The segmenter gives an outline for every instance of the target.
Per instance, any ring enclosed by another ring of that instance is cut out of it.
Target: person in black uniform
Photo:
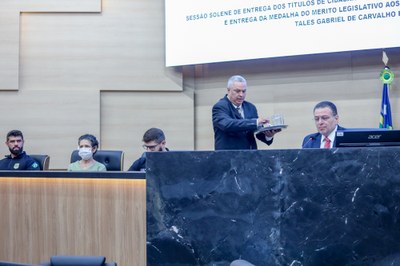
[[[24,141],[22,132],[18,130],[11,130],[7,135],[5,144],[6,143],[10,151],[10,155],[7,155],[4,159],[0,160],[0,170],[40,170],[39,164],[32,158],[26,154],[23,150]]]
[[[163,131],[161,129],[157,128],[150,128],[144,133],[143,140],[144,143],[143,148],[148,152],[167,151],[168,151],[168,148],[166,148],[166,144],[165,135]],[[144,153],[143,153],[141,157],[134,162],[128,170],[129,171],[145,171],[146,167],[146,152]]]

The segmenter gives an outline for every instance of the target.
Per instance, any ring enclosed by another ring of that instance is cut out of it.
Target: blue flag
[[[392,122],[391,110],[389,96],[388,88],[388,84],[386,83],[383,84],[382,101],[381,106],[380,117],[379,128],[393,129]]]

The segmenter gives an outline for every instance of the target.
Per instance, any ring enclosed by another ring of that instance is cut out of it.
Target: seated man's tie
[[[330,149],[331,147],[331,140],[327,137],[325,137],[324,140],[325,141],[324,148],[326,149]]]

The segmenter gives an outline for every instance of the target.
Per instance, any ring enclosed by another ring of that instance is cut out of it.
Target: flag
[[[381,71],[380,75],[380,79],[383,83],[382,99],[381,106],[379,126],[379,128],[393,129],[393,128],[390,103],[389,96],[389,90],[392,82],[394,78],[394,73],[389,69],[388,64],[389,59],[385,51],[383,51],[382,58],[382,60],[385,66],[383,70]]]
[[[386,83],[384,83],[383,87],[382,98],[381,109],[380,113],[380,117],[379,128],[393,129],[392,122],[391,109],[390,104],[388,88],[388,84]]]

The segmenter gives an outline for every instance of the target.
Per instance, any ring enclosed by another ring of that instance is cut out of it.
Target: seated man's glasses
[[[156,150],[157,147],[160,143],[153,145],[142,145],[143,149],[145,149],[147,151],[152,151]]]

